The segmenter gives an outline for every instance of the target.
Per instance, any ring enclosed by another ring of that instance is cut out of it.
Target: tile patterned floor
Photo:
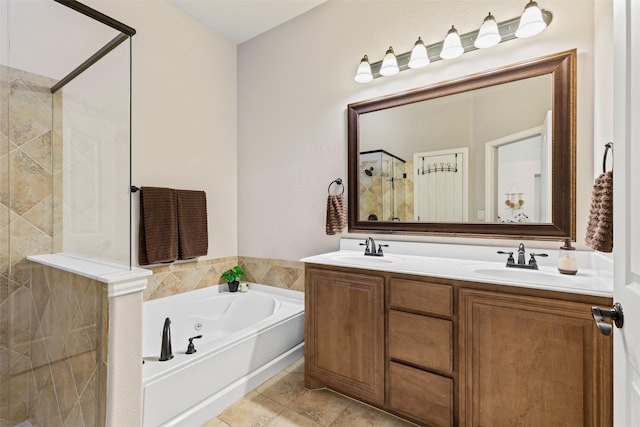
[[[280,373],[251,392],[225,410],[217,417],[206,422],[202,427],[351,427],[391,427],[414,426],[413,424],[359,402],[353,400],[326,389],[312,390],[304,388],[304,359],[299,359]]]

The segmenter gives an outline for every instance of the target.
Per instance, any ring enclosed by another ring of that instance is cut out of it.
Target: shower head
[[[364,172],[366,175],[370,177],[373,176],[373,172],[374,168],[372,167],[369,168],[364,170]]]

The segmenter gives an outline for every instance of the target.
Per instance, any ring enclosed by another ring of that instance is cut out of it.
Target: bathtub
[[[228,293],[224,284],[143,303],[143,411],[144,426],[199,426],[205,421],[219,414],[222,410],[302,356],[304,335],[304,293],[251,283],[247,293]],[[174,359],[159,362],[163,325],[166,317],[171,319],[171,336]],[[194,340],[196,354],[186,354],[188,338],[198,335],[204,336]]]

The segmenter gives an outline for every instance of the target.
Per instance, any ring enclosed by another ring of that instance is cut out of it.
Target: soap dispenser
[[[570,239],[565,239],[564,245],[560,248],[559,252],[558,267],[559,272],[563,274],[574,275],[578,272],[577,266],[576,253],[575,248],[571,246],[571,242]]]

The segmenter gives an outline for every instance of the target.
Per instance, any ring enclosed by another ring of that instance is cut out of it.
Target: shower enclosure
[[[404,160],[384,150],[374,150],[360,153],[360,159],[359,192],[360,220],[381,221],[405,221],[413,219],[413,197],[406,197],[412,194],[411,180],[407,178],[406,171],[411,169]]]
[[[131,267],[130,156],[131,37],[136,33],[133,29],[76,1],[68,0],[0,0],[0,426],[57,425],[88,426],[105,425],[105,300],[100,283],[30,262],[27,256],[62,253]]]

